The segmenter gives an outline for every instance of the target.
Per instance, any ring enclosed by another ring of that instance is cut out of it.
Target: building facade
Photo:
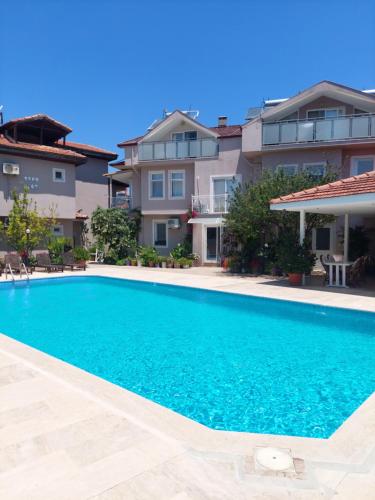
[[[68,142],[65,137],[71,132],[70,128],[45,115],[35,115],[3,123],[0,127],[0,218],[5,221],[12,206],[12,191],[23,192],[24,186],[28,187],[30,196],[36,203],[40,214],[48,216],[52,208],[57,222],[53,229],[53,235],[71,237],[76,245],[81,244],[83,222],[90,218],[92,212],[97,206],[108,207],[108,183],[104,175],[108,170],[108,162],[116,159],[117,155],[108,151],[88,145]]]
[[[194,252],[198,254],[202,264],[219,263],[221,250],[221,234],[233,189],[240,183],[257,181],[263,172],[281,169],[288,175],[304,170],[318,177],[330,170],[342,178],[375,170],[375,93],[371,91],[360,91],[324,80],[291,98],[266,101],[261,108],[252,108],[244,125],[228,125],[225,117],[221,117],[216,127],[206,127],[187,113],[176,111],[153,124],[145,135],[121,142],[118,146],[124,150],[125,160],[115,165],[121,170],[112,175],[112,204],[119,206],[125,198],[133,208],[140,208],[143,218],[140,243],[153,246],[162,254],[166,254],[191,231]],[[340,233],[343,222],[339,216],[333,224],[313,232],[313,249],[317,254],[334,253],[340,250]],[[361,217],[352,217],[351,225],[364,224],[372,231],[374,221]],[[126,191],[114,187],[114,181],[126,182]]]

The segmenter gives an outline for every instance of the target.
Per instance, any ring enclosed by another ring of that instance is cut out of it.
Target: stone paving
[[[143,398],[0,334],[0,499],[46,499],[50,500],[101,499],[171,500],[208,499],[340,499],[375,500],[375,395],[369,398],[328,440],[214,431]],[[292,289],[263,278],[248,278],[223,275],[215,269],[174,270],[134,268],[120,268],[92,265],[86,273],[185,285],[369,310],[374,310],[374,297],[370,293],[336,293],[324,290]],[[292,457],[288,470],[276,471],[260,466],[254,457],[264,446],[281,449]],[[45,277],[45,273],[35,273],[34,278]]]

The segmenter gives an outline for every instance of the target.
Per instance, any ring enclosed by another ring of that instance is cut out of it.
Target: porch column
[[[112,195],[113,197],[112,190],[113,192],[112,185],[112,176],[110,176],[109,179],[109,194],[108,192],[109,197],[108,204],[108,208],[111,208],[112,204]]]
[[[305,237],[305,212],[306,211],[302,210],[300,212],[300,235],[299,239],[300,245],[303,245]],[[305,285],[305,274],[303,274],[302,279],[302,285]]]
[[[348,254],[349,246],[349,215],[347,212],[344,217],[344,262],[348,262],[348,258],[349,258]]]
[[[301,245],[303,244],[305,237],[305,212],[306,211],[302,210],[300,212],[300,236],[299,240]]]

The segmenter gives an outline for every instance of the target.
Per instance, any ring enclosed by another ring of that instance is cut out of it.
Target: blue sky
[[[361,89],[375,87],[375,3],[371,0],[270,1],[232,0],[149,1],[91,0],[20,0],[16,2],[1,2],[0,104],[4,105],[5,119],[36,113],[47,113],[74,129],[71,139],[113,149],[118,142],[142,133],[155,118],[160,117],[163,109],[199,109],[202,123],[215,126],[219,114],[228,115],[230,123],[242,123],[248,106],[259,106],[263,98],[277,98],[292,95],[318,81],[328,79]]]

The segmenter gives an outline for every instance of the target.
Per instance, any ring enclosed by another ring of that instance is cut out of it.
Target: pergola
[[[363,174],[351,177],[302,191],[294,193],[271,200],[270,205],[271,210],[285,210],[300,213],[300,243],[303,243],[305,236],[305,219],[306,213],[312,213],[331,214],[337,216],[344,215],[344,261],[348,262],[349,236],[349,217],[351,214],[362,215],[375,215],[375,171],[371,171]]]

